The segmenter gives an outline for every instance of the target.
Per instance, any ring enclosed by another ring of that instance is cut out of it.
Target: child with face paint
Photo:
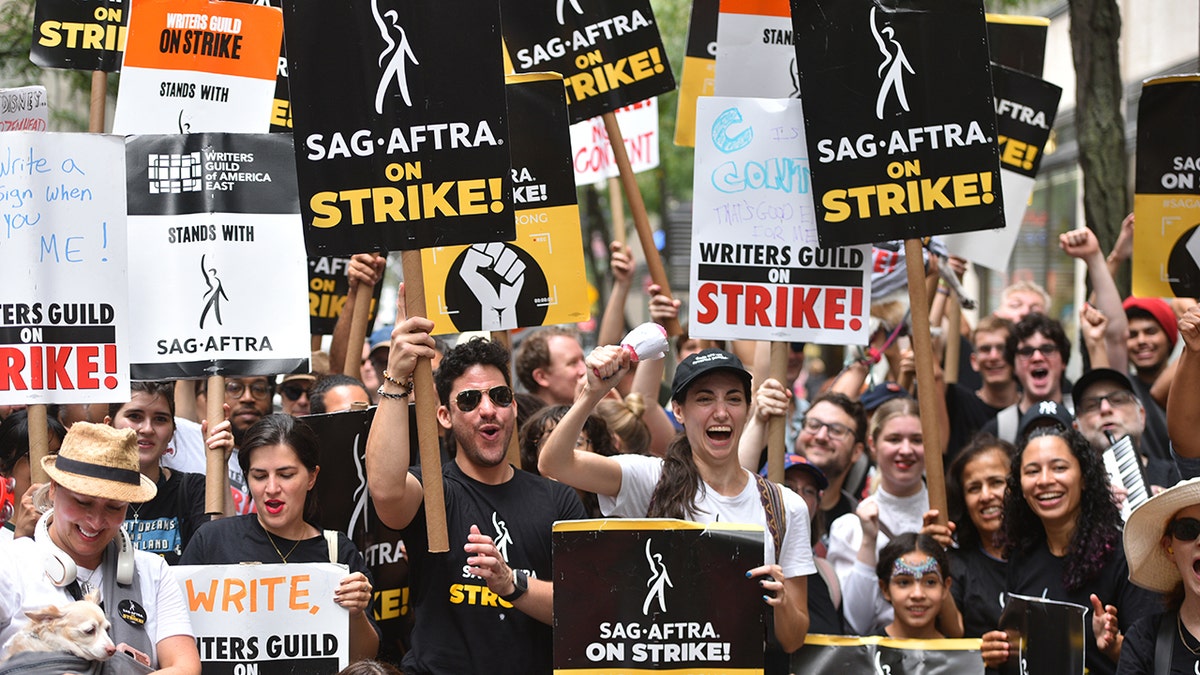
[[[937,619],[945,599],[949,597],[951,582],[947,555],[939,543],[929,534],[904,533],[890,541],[881,551],[876,569],[882,595],[894,608],[894,619],[883,631],[887,637],[907,639],[940,639],[945,637],[937,625]]]

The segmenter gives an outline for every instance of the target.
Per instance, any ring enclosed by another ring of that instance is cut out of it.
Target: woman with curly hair
[[[1005,502],[1005,555],[1009,561],[1006,585],[1008,592],[1068,602],[1092,608],[1091,621],[1085,621],[1085,664],[1090,675],[1115,674],[1125,631],[1137,620],[1156,609],[1157,596],[1131,584],[1121,538],[1119,509],[1113,500],[1102,458],[1077,430],[1055,426],[1038,428],[1029,433],[1021,452],[1013,458]],[[1017,651],[1002,630],[985,633],[981,650],[986,665],[996,668]]]

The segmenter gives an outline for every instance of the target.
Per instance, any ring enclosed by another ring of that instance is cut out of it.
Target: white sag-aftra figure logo
[[[383,114],[383,103],[394,80],[406,105],[411,108],[412,104],[407,84],[406,61],[411,60],[414,66],[419,64],[413,52],[405,31],[399,24],[397,11],[393,9],[380,13],[379,0],[372,0],[372,12],[382,38],[386,45],[379,55],[378,63],[382,68],[375,99],[375,107],[378,114]]]
[[[648,616],[651,604],[656,598],[660,612],[666,612],[665,601],[665,588],[673,585],[670,579],[661,553],[651,553],[651,546],[652,540],[647,540],[645,551],[650,570],[650,577],[647,582],[648,592],[643,604],[643,614]]]
[[[872,7],[870,15],[871,31],[882,55],[883,59],[877,70],[877,74],[881,81],[876,104],[876,114],[878,119],[882,120],[884,115],[884,106],[891,92],[895,92],[897,100],[904,112],[910,111],[904,86],[903,71],[907,70],[909,74],[916,74],[901,45],[894,35],[894,28],[889,25],[879,29],[876,19],[876,7]]]
[[[557,0],[556,2],[557,20],[560,25],[565,25],[564,8],[564,3],[568,1],[577,14],[582,15],[583,11],[579,3],[579,0]]]
[[[497,513],[493,511],[492,522],[496,532],[494,540],[494,544],[502,559],[508,561],[507,548],[512,542],[512,538],[504,520],[500,520]]]

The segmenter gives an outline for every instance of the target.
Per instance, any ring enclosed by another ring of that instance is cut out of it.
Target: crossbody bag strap
[[[786,514],[783,507],[783,501],[782,488],[777,484],[769,481],[759,475],[755,474],[761,502],[765,513],[768,530],[774,542],[776,563],[781,559],[783,538],[786,531]]]
[[[1178,614],[1175,610],[1163,615],[1156,636],[1154,658],[1154,675],[1169,675],[1171,670],[1173,650],[1175,639],[1175,629],[1178,619]]]

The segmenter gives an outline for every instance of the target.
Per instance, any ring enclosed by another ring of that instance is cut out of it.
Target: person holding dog
[[[167,565],[159,556],[134,549],[121,527],[129,504],[149,501],[157,494],[154,482],[139,473],[137,434],[131,429],[115,429],[106,425],[78,422],[67,432],[57,456],[43,457],[42,464],[49,477],[47,493],[53,507],[39,519],[33,538],[20,538],[0,548],[0,644],[4,644],[29,622],[25,612],[81,599],[89,592],[98,592],[110,622],[113,642],[148,667],[172,675],[200,675],[201,666],[186,605],[179,587]]]

